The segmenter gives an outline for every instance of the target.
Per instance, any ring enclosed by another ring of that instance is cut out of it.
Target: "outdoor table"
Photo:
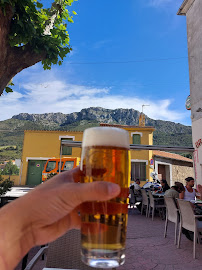
[[[191,203],[196,204],[202,204],[202,200],[190,200]]]
[[[78,270],[76,269],[68,269],[54,268],[43,268],[43,270]]]
[[[12,187],[11,191],[9,191],[5,194],[1,196],[0,197],[1,201],[0,206],[1,207],[8,203],[8,202],[16,199],[24,195],[30,191],[32,190],[32,188],[26,187]],[[28,253],[23,257],[22,262],[22,268],[20,269],[24,270],[26,266],[28,257]]]
[[[26,187],[14,187],[10,190],[12,191],[9,191],[5,194],[1,196],[0,195],[1,200],[0,207],[4,206],[9,201],[15,200],[16,199],[24,195],[30,191],[32,190],[32,188]]]
[[[155,197],[160,197],[158,198],[163,197],[164,197],[165,193],[166,192],[158,193],[152,192],[152,195]]]

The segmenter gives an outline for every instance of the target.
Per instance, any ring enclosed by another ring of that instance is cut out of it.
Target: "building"
[[[61,144],[62,141],[65,140],[82,141],[83,132],[59,131],[32,130],[28,130],[24,132],[23,150],[22,155],[22,159],[20,173],[20,180],[19,185],[36,185],[41,183],[42,179],[42,172],[45,164],[48,159],[53,158],[60,158],[60,150],[64,156],[80,157],[81,153],[81,148],[71,148]]]
[[[36,185],[41,183],[42,179],[42,171],[47,160],[51,158],[70,157],[81,157],[81,147],[72,147],[62,144],[63,141],[70,140],[82,142],[83,132],[75,131],[60,131],[30,130],[24,131],[24,137],[22,159],[19,184],[22,185]],[[179,155],[161,151],[143,150],[130,150],[131,158],[131,180],[140,179],[142,186],[147,181],[152,181],[151,173],[155,170],[157,172],[159,179],[166,179],[171,186],[176,181],[182,181],[188,176],[193,176],[193,162],[192,160]],[[129,132],[130,144],[141,145],[153,145],[153,135],[154,127],[144,126],[126,126],[120,125],[100,124],[100,126],[114,127],[123,128]]]
[[[153,156],[152,150],[131,150],[131,181],[133,181],[136,179],[140,179],[140,181],[152,180],[152,178],[150,175],[153,170],[154,167],[150,164]],[[153,144],[153,132],[156,128],[149,126],[143,126],[145,125],[139,126],[127,126],[119,125],[101,124],[101,126],[111,126],[116,127],[123,128],[129,132],[130,144],[154,145]],[[140,116],[140,121],[142,121],[141,114]]]
[[[24,132],[24,137],[22,158],[20,178],[20,185],[36,185],[41,183],[42,173],[44,165],[49,158],[60,158],[60,153],[61,151],[63,156],[81,157],[81,148],[73,148],[60,144],[64,140],[82,141],[83,132],[73,131],[44,131],[28,130]],[[146,181],[147,179],[152,180],[150,175],[153,170],[153,166],[150,166],[150,161],[152,158],[152,150],[131,150],[131,179],[134,180],[138,178],[142,181]],[[156,130],[152,127],[142,126],[144,127],[136,126],[127,126],[115,125],[101,124],[101,126],[111,126],[116,127],[123,128],[129,132],[130,140],[130,144],[138,144],[153,145],[153,131]]]
[[[202,81],[202,29],[202,0],[184,0],[178,12],[178,15],[186,15],[187,23],[187,29],[188,51],[189,62],[190,92],[190,102],[191,108],[192,129],[192,133],[193,145],[195,148],[194,156],[195,172],[195,177],[197,184],[202,184],[202,121],[202,93],[201,89]]]
[[[194,177],[193,160],[182,156],[177,154],[162,151],[158,151],[154,150],[153,153],[154,166],[155,170],[158,175],[158,180],[165,179],[171,187],[174,183],[176,181],[182,182],[185,186],[185,178],[189,176]]]

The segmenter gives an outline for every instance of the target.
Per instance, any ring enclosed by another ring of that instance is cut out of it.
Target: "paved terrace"
[[[118,268],[120,270],[152,270],[150,269],[159,270],[198,270],[202,269],[202,245],[197,245],[197,259],[193,259],[192,251],[193,243],[190,241],[182,234],[181,247],[179,250],[174,244],[174,224],[169,222],[167,238],[163,237],[165,221],[158,217],[154,217],[154,221],[141,215],[137,209],[129,209],[129,218],[127,236],[127,240],[126,261],[124,265]],[[39,249],[38,247],[30,250],[28,261],[32,258]],[[41,261],[32,269],[37,270],[41,270],[44,266],[44,261]],[[21,270],[21,262],[16,269],[17,270]]]

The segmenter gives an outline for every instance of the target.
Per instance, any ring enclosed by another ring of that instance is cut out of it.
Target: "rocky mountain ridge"
[[[132,109],[118,109],[112,110],[99,107],[91,107],[89,108],[83,109],[79,112],[69,113],[71,114],[56,113],[34,114],[22,113],[13,116],[12,119],[16,119],[20,120],[29,121],[42,124],[46,127],[58,128],[62,127],[67,126],[76,122],[85,121],[95,121],[99,123],[117,124],[124,125],[134,125],[134,126],[138,125],[140,112],[136,110]],[[162,132],[173,133],[184,133],[191,134],[191,126],[186,126],[169,121],[157,120],[152,119],[146,116],[146,126],[154,126],[158,130]]]

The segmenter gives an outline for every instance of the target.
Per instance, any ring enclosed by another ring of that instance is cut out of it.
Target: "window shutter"
[[[72,155],[72,147],[66,146],[67,145],[62,145],[62,155]],[[64,138],[66,139],[62,139],[61,142],[68,141],[68,140],[72,140],[72,138]]]
[[[139,134],[133,134],[133,144],[141,144],[141,138]]]

